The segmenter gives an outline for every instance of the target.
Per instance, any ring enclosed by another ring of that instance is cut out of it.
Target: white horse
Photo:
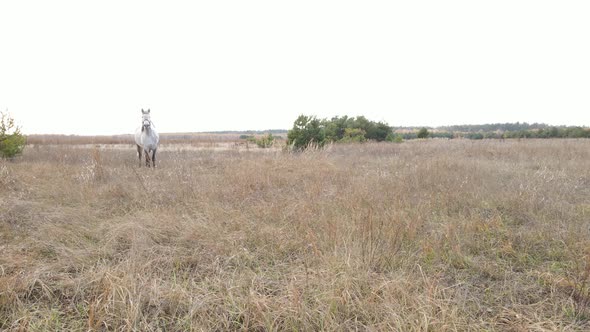
[[[156,131],[152,122],[150,118],[150,108],[146,111],[142,110],[142,125],[138,127],[135,133],[135,141],[137,146],[137,150],[139,155],[139,165],[141,168],[142,150],[145,154],[146,166],[150,168],[150,159],[154,168],[156,167],[156,152],[158,147],[159,141],[159,135]],[[150,157],[150,152],[153,154]]]

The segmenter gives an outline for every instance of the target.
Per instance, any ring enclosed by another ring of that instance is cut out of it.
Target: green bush
[[[484,135],[481,133],[471,133],[465,136],[465,137],[469,139],[475,140],[479,140],[484,139]]]
[[[395,134],[392,132],[391,132],[387,135],[386,140],[387,142],[402,143],[404,140],[403,136],[400,134]]]
[[[357,128],[346,128],[344,134],[343,138],[339,141],[346,143],[353,142],[364,142],[368,139],[365,138],[366,133],[363,129]]]
[[[314,116],[310,116],[300,115],[296,120],[292,129],[288,131],[287,140],[287,145],[291,146],[296,150],[302,150],[312,145],[321,146],[325,145],[325,129],[321,121]]]
[[[366,138],[370,140],[383,141],[385,141],[388,135],[388,134],[392,132],[392,128],[387,124],[383,122],[371,122],[371,124],[368,129],[366,129],[367,133],[366,134]]]
[[[418,131],[417,136],[417,138],[428,138],[430,134],[427,128],[422,128]]]
[[[274,136],[270,133],[265,136],[264,136],[259,139],[255,139],[255,142],[258,147],[263,148],[269,148],[273,145],[275,140]]]
[[[289,133],[290,137],[288,143],[298,149],[303,148],[312,142],[320,146],[327,142],[364,142],[368,140],[381,141],[385,141],[392,132],[393,128],[384,122],[377,122],[371,121],[363,116],[354,117],[342,116],[343,117],[336,116],[329,119],[323,119],[319,120],[314,117],[306,116],[301,115],[295,122],[294,128]]]
[[[346,128],[352,128],[355,121],[354,117],[350,118],[347,116],[340,117],[336,116],[329,120],[326,119],[322,121],[325,128],[325,140],[335,142],[343,139]]]
[[[26,142],[26,138],[20,132],[20,128],[15,124],[14,119],[9,116],[10,115],[4,113],[0,113],[0,157],[5,158],[13,158],[18,155],[21,154],[24,149]]]

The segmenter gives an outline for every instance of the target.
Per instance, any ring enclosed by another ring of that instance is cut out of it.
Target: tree
[[[382,141],[386,140],[388,134],[392,133],[392,127],[390,127],[387,123],[381,122],[376,122],[378,123],[371,122],[371,125],[368,130],[366,134],[366,138],[370,140]]]
[[[321,146],[326,142],[363,142],[368,140],[381,141],[385,141],[389,135],[393,135],[393,128],[384,122],[377,122],[371,121],[363,116],[354,117],[342,116],[343,117],[336,116],[329,119],[323,119],[319,120],[314,117],[301,115],[295,122],[293,129],[289,131],[287,144],[292,145],[297,149],[304,149],[308,144],[312,143]]]
[[[382,141],[386,140],[388,134],[392,133],[392,128],[387,123],[370,121],[365,116],[351,117],[346,116],[340,117],[336,116],[329,120],[324,120],[322,121],[325,128],[325,132],[326,140],[336,142],[344,139],[345,140],[350,141],[350,135],[346,136],[346,130],[351,129],[358,130],[354,133],[363,132],[364,140],[369,140]]]
[[[0,157],[5,158],[12,158],[22,153],[23,150],[26,143],[26,139],[24,135],[21,134],[20,129],[15,123],[13,118],[9,115],[2,112],[0,115]]]
[[[428,130],[426,130],[428,129],[423,127],[423,128],[420,129],[417,134],[417,138],[427,138],[429,135],[430,134]]]
[[[345,132],[346,128],[352,128],[352,124],[355,118],[350,118],[347,116],[340,117],[336,116],[329,120],[323,120],[325,128],[325,136],[326,140],[335,142],[343,139]]]
[[[287,140],[287,145],[292,145],[297,150],[301,150],[305,149],[311,145],[323,146],[325,142],[325,129],[323,124],[322,126],[322,121],[318,120],[315,116],[310,116],[300,115],[295,121],[292,129],[288,131]]]

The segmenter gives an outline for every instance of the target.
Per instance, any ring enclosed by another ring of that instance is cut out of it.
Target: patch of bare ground
[[[14,161],[0,161],[0,330],[112,330],[116,331],[291,330],[455,331],[460,330],[513,331],[590,330],[590,140],[446,141],[433,140],[391,144],[332,145],[323,151],[289,154],[277,150],[263,154],[236,148],[221,151],[186,149],[161,151],[158,169],[139,168],[132,149],[74,148],[65,145],[27,149],[23,157]]]

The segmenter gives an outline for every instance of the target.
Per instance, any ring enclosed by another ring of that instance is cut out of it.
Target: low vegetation
[[[336,144],[295,154],[268,149],[219,151],[161,148],[158,170],[137,169],[134,149],[74,148],[66,145],[30,147],[14,162],[0,161],[0,330],[61,331],[103,331],[300,330],[445,331],[468,330],[503,331],[590,330],[590,141],[564,139],[560,140],[420,140],[401,143]]]
[[[25,136],[21,134],[20,129],[16,124],[13,118],[9,114],[1,112],[0,115],[0,158],[13,158],[19,155],[23,152],[26,142]]]
[[[248,142],[250,142],[254,144],[260,148],[272,148],[275,143],[276,139],[277,138],[271,134],[273,133],[269,133],[267,134],[259,137],[252,135],[242,135],[241,134],[240,139],[244,139]]]
[[[287,145],[291,146],[296,150],[302,150],[310,146],[319,147],[323,146],[325,143],[336,142],[344,143],[374,141],[380,142],[392,138],[392,127],[383,122],[377,122],[371,121],[363,116],[353,117],[344,116],[340,117],[337,116],[330,119],[318,119],[313,116],[300,115],[295,121],[293,127],[288,133]]]
[[[255,142],[258,147],[263,148],[269,148],[273,146],[275,142],[275,137],[270,133],[266,135],[261,137],[262,138],[255,139]]]
[[[482,139],[511,139],[534,138],[541,138],[545,139],[554,138],[590,138],[590,128],[577,126],[552,126],[545,124],[540,124],[536,123],[532,124],[516,122],[518,123],[502,123],[478,125],[460,125],[431,128],[428,137],[435,138],[445,138],[449,139],[456,138],[464,138],[477,140]],[[421,129],[417,128],[396,128],[393,130],[403,132],[403,139],[409,139],[419,138]]]
[[[417,133],[417,138],[422,139],[428,138],[430,134],[430,133],[427,128],[422,127]]]

